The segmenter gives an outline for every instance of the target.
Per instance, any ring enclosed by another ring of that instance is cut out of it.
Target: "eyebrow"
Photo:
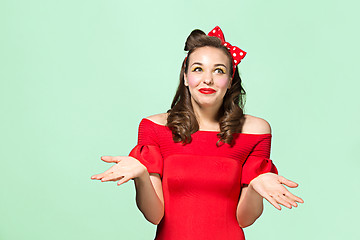
[[[217,67],[218,66],[222,66],[226,68],[224,69],[227,69],[225,65],[223,64],[216,64],[213,66]],[[195,62],[190,66],[196,65],[194,64],[201,65],[202,67],[203,64],[199,62]]]

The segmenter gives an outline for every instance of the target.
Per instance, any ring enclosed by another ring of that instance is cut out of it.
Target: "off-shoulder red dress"
[[[235,143],[231,146],[227,143],[217,147],[216,142],[218,141],[217,132],[213,131],[198,131],[192,134],[192,143],[184,145],[173,141],[171,131],[168,127],[155,123],[145,118],[140,122],[138,136],[138,143],[132,150],[129,155],[137,159],[147,167],[149,173],[157,173],[161,175],[164,198],[165,213],[163,218],[157,227],[155,240],[244,240],[244,234],[236,219],[236,210],[242,186],[249,183],[252,179],[262,173],[269,172],[278,173],[276,167],[269,158],[272,134],[254,134],[238,133],[234,134]]]

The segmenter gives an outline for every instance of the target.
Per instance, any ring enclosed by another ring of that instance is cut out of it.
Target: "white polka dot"
[[[243,56],[243,52],[240,52],[240,56]]]
[[[213,30],[213,33],[217,32],[215,31],[217,30]]]
[[[236,55],[236,53],[233,53],[234,58]]]
[[[234,63],[237,63],[237,60],[234,60]]]
[[[224,46],[227,46],[227,43],[225,43]]]
[[[233,50],[237,49],[235,48],[234,46]]]

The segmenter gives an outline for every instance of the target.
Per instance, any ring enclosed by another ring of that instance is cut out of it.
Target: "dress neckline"
[[[236,133],[234,134],[249,135],[261,136],[268,135],[273,135],[270,133],[261,133],[257,134],[253,133]],[[165,128],[169,129],[168,128],[168,127],[164,125],[162,125],[151,120],[146,118],[143,118],[143,120],[146,120],[151,123],[157,126]],[[217,134],[221,132],[219,131],[203,130],[199,130],[196,132],[194,133],[210,133],[215,134],[215,133]]]

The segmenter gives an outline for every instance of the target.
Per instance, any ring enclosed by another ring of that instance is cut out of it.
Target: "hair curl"
[[[191,134],[192,134],[199,130],[199,125],[194,112],[191,101],[191,96],[188,87],[184,85],[184,73],[188,71],[188,66],[189,56],[197,49],[203,47],[208,46],[220,49],[228,56],[231,64],[230,76],[232,76],[232,58],[227,48],[223,46],[219,38],[207,36],[204,32],[198,29],[194,29],[188,37],[185,44],[184,50],[188,52],[188,56],[183,62],[180,73],[180,81],[175,95],[172,102],[171,107],[168,111],[167,126],[171,129],[174,142],[181,142],[185,144],[192,142]],[[217,115],[217,120],[219,121],[220,131],[217,135],[220,139],[216,144],[218,147],[220,142],[227,143],[231,145],[233,140],[233,133],[241,132],[244,121],[244,115],[243,110],[245,102],[245,91],[241,84],[241,80],[237,66],[234,75],[230,89],[228,89],[224,97],[223,103]]]

